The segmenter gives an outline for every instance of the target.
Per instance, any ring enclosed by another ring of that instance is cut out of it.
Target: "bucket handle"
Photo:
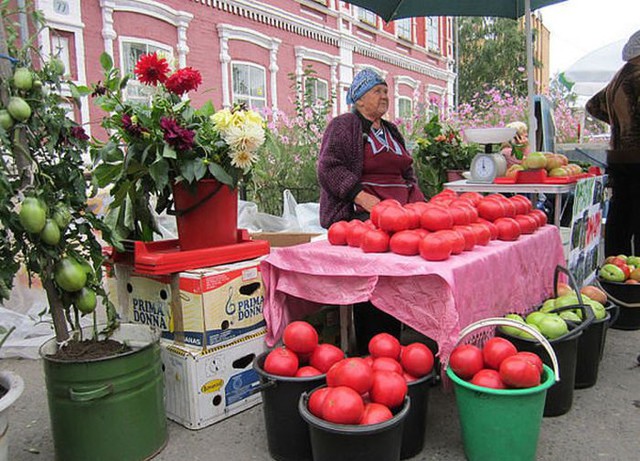
[[[109,395],[113,393],[113,387],[110,383],[102,386],[92,388],[88,388],[80,390],[76,390],[72,388],[69,388],[69,397],[71,401],[80,402],[86,402],[100,399]]]
[[[592,324],[595,319],[595,315],[590,305],[584,303],[583,300],[582,295],[572,274],[568,269],[562,266],[558,265],[555,270],[554,277],[554,294],[556,298],[558,296],[557,289],[559,274],[561,272],[565,273],[569,280],[571,289],[576,293],[578,304],[560,307],[550,310],[550,313],[556,313],[568,310],[576,309],[580,309],[582,313],[583,321],[575,328],[564,335],[556,339],[561,340],[570,339],[575,337]]]
[[[607,295],[607,297],[613,301],[616,305],[631,308],[640,308],[640,303],[627,303],[614,297],[601,285],[600,281],[596,279],[596,282],[599,288],[603,290]]]
[[[224,184],[222,182],[218,182],[215,188],[211,191],[199,201],[190,206],[182,210],[178,210],[175,206],[175,199],[174,202],[174,209],[168,208],[166,212],[169,215],[179,216],[183,216],[193,211],[201,206],[218,193]]]
[[[264,390],[266,390],[277,386],[277,382],[278,381],[269,379],[263,383],[255,387],[250,390],[250,395],[253,395],[258,393]]]
[[[496,318],[489,318],[478,321],[467,326],[460,331],[458,339],[454,346],[454,350],[465,337],[474,331],[489,326],[508,326],[517,328],[531,334],[534,338],[538,340],[545,349],[551,360],[553,367],[556,382],[560,381],[559,366],[555,352],[547,339],[537,330],[524,323],[514,320],[506,318],[494,317]]]

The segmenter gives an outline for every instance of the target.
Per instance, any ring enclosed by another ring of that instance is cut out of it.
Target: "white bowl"
[[[481,144],[495,144],[509,141],[516,135],[516,128],[510,128],[506,127],[504,128],[470,128],[464,129],[463,135],[466,141]]]

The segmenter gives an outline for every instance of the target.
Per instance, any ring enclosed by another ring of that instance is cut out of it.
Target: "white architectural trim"
[[[413,108],[417,106],[416,105],[419,101],[416,100],[416,95],[420,86],[421,82],[411,77],[402,75],[394,76],[394,108],[396,117],[399,117],[399,101],[400,97],[406,97],[400,95],[400,86],[403,85],[409,86],[413,91],[413,95],[408,99],[411,99]]]
[[[177,32],[178,38],[176,46],[179,67],[186,67],[186,56],[189,50],[186,35],[189,24],[193,18],[193,14],[183,11],[174,9],[162,3],[152,0],[100,0],[103,24],[102,34],[104,42],[104,50],[113,57],[113,42],[117,35],[113,26],[114,22],[113,15],[114,11],[121,11],[130,12],[155,18],[167,23],[177,28]]]
[[[223,107],[231,107],[230,72],[229,65],[231,61],[228,44],[229,40],[239,40],[248,42],[269,50],[270,92],[271,90],[271,107],[274,111],[278,109],[277,98],[277,73],[279,69],[277,62],[277,54],[281,40],[266,35],[247,28],[239,27],[227,24],[218,24],[217,29],[220,42],[220,56],[222,79]]]
[[[340,62],[340,57],[332,55],[328,53],[300,46],[295,46],[296,65],[295,70],[296,78],[299,88],[302,88],[302,79],[304,71],[303,64],[303,60],[315,61],[330,66],[330,80],[332,99],[332,112],[334,117],[338,114],[338,110],[336,98],[339,92],[338,87],[339,83],[337,69]],[[303,97],[299,93],[298,98]]]
[[[382,78],[386,80],[388,75],[388,71],[381,69],[380,68],[370,64],[358,64],[354,65],[355,74],[356,74],[364,69],[368,68],[373,70],[379,74]]]

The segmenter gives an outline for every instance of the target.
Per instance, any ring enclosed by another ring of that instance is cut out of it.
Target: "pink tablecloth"
[[[437,341],[441,360],[446,361],[457,339],[459,331],[468,324],[484,318],[503,315],[508,312],[524,312],[553,294],[553,279],[555,267],[564,262],[561,240],[558,227],[547,225],[531,235],[524,235],[514,242],[493,241],[486,247],[476,246],[473,251],[454,256],[443,262],[428,262],[418,256],[409,257],[392,254],[367,254],[356,248],[330,245],[327,240],[283,248],[274,248],[261,267],[266,290],[264,314],[268,328],[267,345],[272,346],[281,338],[284,328],[290,321],[302,318],[325,304],[346,305],[369,300],[380,309],[392,315],[421,333]]]

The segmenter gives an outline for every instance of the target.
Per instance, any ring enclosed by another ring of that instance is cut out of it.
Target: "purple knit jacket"
[[[365,135],[363,129],[363,118],[355,113],[345,113],[332,119],[325,130],[319,155],[317,174],[321,188],[320,199],[320,223],[326,229],[334,222],[352,219],[354,214],[354,198],[362,189],[360,182],[363,167]],[[409,198],[410,202],[423,201],[424,197],[417,184],[417,180],[412,166],[402,173],[407,182],[414,185]],[[383,120],[384,124],[395,138],[404,146],[404,138],[393,124]],[[366,126],[367,133],[371,126]]]

